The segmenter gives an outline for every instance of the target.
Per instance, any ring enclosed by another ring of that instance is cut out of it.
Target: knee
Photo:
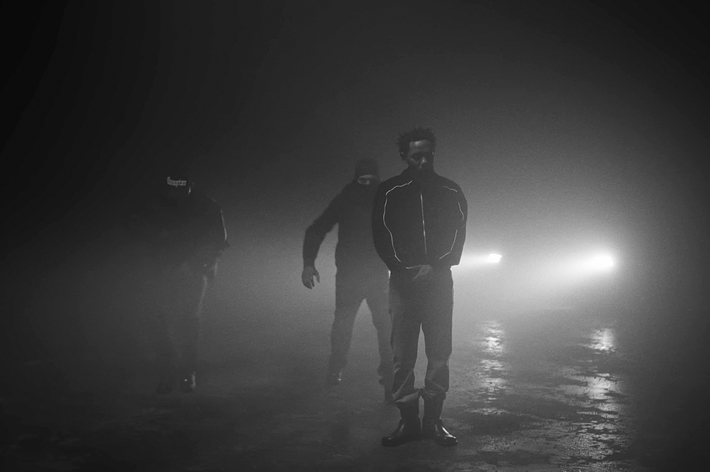
[[[350,304],[337,305],[334,314],[335,320],[340,322],[349,323],[354,322],[357,313],[358,307]]]

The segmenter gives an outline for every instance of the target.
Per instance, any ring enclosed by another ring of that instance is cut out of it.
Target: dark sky
[[[6,183],[4,236],[12,248],[50,241],[70,241],[76,246],[111,224],[128,197],[139,194],[164,164],[189,163],[201,186],[222,203],[233,245],[246,248],[254,240],[297,258],[303,230],[351,176],[354,159],[366,156],[378,158],[385,178],[403,169],[394,144],[398,134],[417,124],[434,128],[439,138],[437,170],[462,185],[471,206],[468,247],[549,247],[568,239],[611,245],[637,265],[658,259],[675,275],[689,274],[691,289],[702,288],[701,270],[707,263],[708,130],[710,97],[702,9],[669,2],[601,2],[581,1],[380,2],[369,5],[360,2],[266,1],[244,2],[38,2],[25,6],[3,4],[1,14],[8,67],[3,75],[2,165]]]

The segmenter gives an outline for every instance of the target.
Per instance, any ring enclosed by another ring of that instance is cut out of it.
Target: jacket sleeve
[[[372,229],[373,241],[376,251],[381,259],[392,272],[403,270],[406,267],[396,258],[392,242],[391,235],[385,224],[384,220],[386,209],[386,189],[381,184],[377,191],[373,205],[372,216]]]
[[[206,213],[206,225],[204,237],[202,241],[204,246],[216,257],[219,257],[226,248],[229,247],[228,238],[221,208],[215,201],[211,201]]]
[[[338,223],[340,215],[340,210],[342,203],[342,193],[334,198],[325,210],[306,230],[303,245],[303,259],[304,267],[309,266],[314,266],[320,246],[326,235]]]
[[[467,214],[467,202],[463,193],[459,186],[457,189],[457,201],[460,218],[457,222],[456,229],[456,238],[452,249],[450,253],[435,264],[438,266],[442,266],[449,267],[460,264],[464,244],[466,236]]]
[[[219,250],[220,255],[225,249],[229,247],[228,235],[224,221],[223,214],[221,208],[218,208],[214,219],[214,233],[215,237],[214,241]]]
[[[197,273],[201,273],[207,276],[209,280],[213,280],[216,275],[218,259],[229,245],[227,238],[227,234],[221,209],[218,203],[210,199],[205,204],[204,212],[202,222],[201,234],[196,243],[195,250],[187,262],[191,269]]]

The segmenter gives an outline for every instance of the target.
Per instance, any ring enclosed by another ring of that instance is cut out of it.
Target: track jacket
[[[467,210],[467,202],[459,186],[452,181],[436,174],[420,177],[407,169],[399,175],[382,182],[378,188],[373,207],[372,218],[372,229],[375,249],[392,273],[399,272],[417,265],[427,264],[437,268],[448,268],[460,262],[466,232]]]

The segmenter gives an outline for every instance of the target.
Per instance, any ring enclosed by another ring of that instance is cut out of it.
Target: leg
[[[393,378],[392,390],[394,399],[403,415],[418,415],[419,393],[414,387],[415,379],[414,369],[416,364],[419,334],[421,323],[413,300],[414,294],[411,285],[395,280],[390,280],[390,307],[392,323]]]
[[[388,436],[382,438],[382,446],[392,447],[400,445],[420,437],[421,431],[421,425],[419,419],[419,393],[414,387],[414,369],[416,362],[420,325],[419,314],[416,308],[416,293],[411,285],[405,281],[397,280],[395,273],[390,280],[390,307],[392,322],[392,341],[394,376],[392,389],[395,402],[400,411],[401,419],[397,428]]]
[[[451,446],[456,444],[456,438],[447,432],[440,419],[444,401],[449,388],[449,368],[448,363],[452,350],[452,322],[453,298],[451,272],[447,271],[437,274],[429,289],[422,328],[424,333],[426,354],[428,361],[424,388],[421,393],[424,400],[424,414],[422,422],[424,432],[442,446]]]
[[[340,374],[346,365],[352,337],[353,326],[358,309],[364,297],[355,279],[347,274],[339,272],[336,275],[336,305],[333,324],[331,330],[331,354],[328,367],[329,383],[336,385],[340,382]]]
[[[156,359],[157,363],[159,382],[155,392],[162,394],[166,394],[172,392],[175,387],[177,372],[177,352],[173,338],[169,313],[158,313],[157,318],[156,334],[157,354]]]
[[[449,359],[452,352],[452,322],[453,300],[451,272],[447,271],[446,273],[438,274],[430,287],[423,316],[422,330],[424,334],[427,359],[427,368],[422,396],[425,401],[425,416],[438,419],[440,415],[443,403],[449,388]],[[426,405],[431,405],[428,411]]]
[[[180,356],[178,371],[180,378],[180,387],[181,391],[188,393],[193,391],[196,385],[195,376],[198,360],[198,348],[201,314],[207,287],[207,279],[205,275],[189,273],[182,279],[180,299],[181,303],[179,323],[178,344]]]
[[[159,382],[155,392],[165,394],[172,392],[175,388],[178,353],[175,340],[175,329],[176,307],[174,295],[177,291],[174,278],[167,274],[163,274],[154,281],[153,288],[153,311],[155,318],[155,342]]]
[[[385,390],[385,400],[390,401],[392,388],[393,372],[393,356],[391,343],[392,331],[392,321],[389,313],[386,289],[386,279],[383,284],[379,279],[374,279],[369,285],[366,300],[372,316],[372,320],[376,330],[378,341],[378,348],[380,360],[378,368],[379,381]]]

